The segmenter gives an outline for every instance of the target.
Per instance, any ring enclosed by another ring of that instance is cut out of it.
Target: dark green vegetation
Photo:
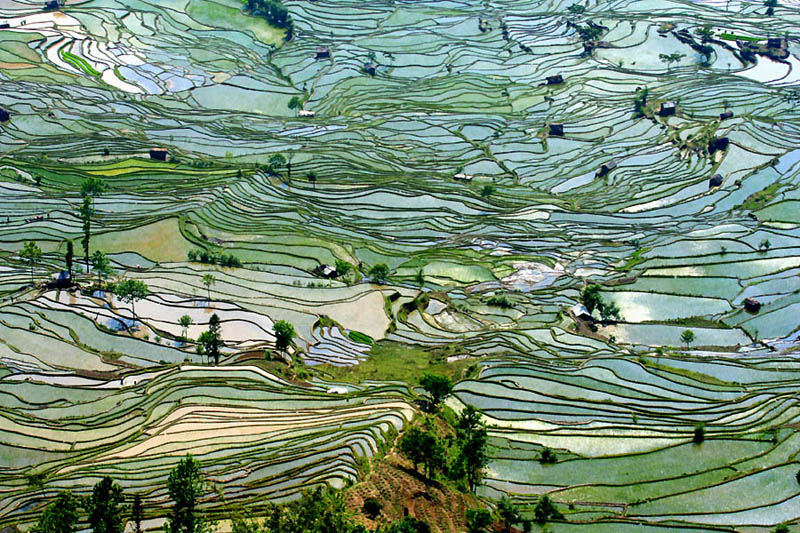
[[[140,494],[142,528],[172,517],[169,472],[188,452],[201,461],[208,484],[197,508],[209,523],[227,520],[234,510],[262,523],[272,506],[326,485],[345,487],[346,508],[368,527],[417,528],[420,519],[437,532],[469,529],[524,527],[559,532],[766,531],[799,521],[797,480],[798,416],[796,405],[800,251],[797,5],[684,0],[658,2],[420,1],[410,2],[194,0],[187,2],[92,0],[45,12],[31,2],[0,2],[0,73],[0,525],[28,529],[42,517],[71,509],[47,507],[68,489],[78,501],[80,529],[90,529],[85,500],[107,475],[123,489],[125,519],[133,520],[133,495]],[[397,450],[409,427],[421,431],[410,449],[423,453],[417,468]]]

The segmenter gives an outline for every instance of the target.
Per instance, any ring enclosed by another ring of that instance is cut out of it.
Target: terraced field
[[[39,3],[0,0],[0,105],[11,117],[0,125],[0,434],[0,526],[30,525],[50,497],[66,487],[83,494],[106,473],[151,501],[150,528],[162,523],[167,471],[188,451],[200,458],[226,501],[258,506],[290,498],[320,482],[342,486],[358,477],[359,463],[412,418],[417,391],[413,379],[338,380],[342,368],[366,362],[384,346],[437,354],[435,364],[468,364],[449,406],[475,405],[491,425],[491,462],[478,494],[488,500],[508,495],[529,514],[539,495],[549,494],[567,520],[547,525],[549,531],[765,531],[779,523],[800,521],[798,367],[800,288],[800,40],[800,3],[784,0],[769,17],[762,3],[740,0],[620,0],[580,3],[534,0],[284,1],[294,22],[293,37],[244,12],[236,0],[71,0],[59,10],[42,11]],[[151,294],[133,306],[106,292],[49,290],[43,284],[65,267],[66,242],[73,240],[81,287],[91,286],[82,253],[81,184],[88,178],[101,178],[108,188],[94,200],[90,249],[108,254],[117,277],[144,281]],[[182,336],[181,315],[192,317],[187,337],[198,338],[215,312],[221,320],[224,345],[220,366],[209,365]],[[600,284],[602,298],[622,311],[619,322],[577,320],[572,310],[588,282]],[[263,359],[275,349],[274,323],[289,321],[298,333],[289,355],[303,374],[281,378],[278,362]],[[234,255],[242,267],[222,267],[188,260],[193,249]],[[28,240],[40,245],[44,256],[30,268],[19,254]],[[337,279],[321,277],[320,266],[348,262],[354,271]],[[595,24],[601,35],[587,54],[579,30]],[[370,268],[383,262],[391,271],[385,283],[369,277]],[[556,451],[556,464],[538,462],[544,446]],[[226,502],[209,496],[203,505],[220,513]],[[706,429],[702,445],[691,442],[698,423]],[[648,94],[642,115],[633,112],[645,86]],[[270,157],[278,153],[289,163],[269,170]],[[157,146],[169,150],[165,162],[148,155]],[[658,113],[664,102],[676,102],[676,114]],[[743,309],[748,297],[761,304],[757,313]],[[695,338],[685,345],[680,336],[688,328]]]

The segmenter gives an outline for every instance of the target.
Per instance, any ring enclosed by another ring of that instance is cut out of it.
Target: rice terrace
[[[800,532],[800,36],[799,0],[0,0],[0,533],[302,533],[512,532],[601,533]]]

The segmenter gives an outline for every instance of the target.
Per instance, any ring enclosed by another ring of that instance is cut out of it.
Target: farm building
[[[726,111],[720,114],[720,119],[723,120],[733,118],[734,114],[733,111],[729,110]]]
[[[58,0],[47,0],[44,5],[44,10],[48,11],[49,10],[56,10],[60,8],[60,4]]]
[[[149,154],[150,154],[150,158],[154,160],[165,161],[167,160],[168,153],[167,149],[163,148],[151,148]]]
[[[661,104],[659,111],[659,115],[663,117],[674,115],[676,112],[676,104],[673,102],[665,102]]]
[[[549,124],[549,134],[553,136],[563,136],[564,134],[564,125],[560,123],[551,123],[553,124]]]
[[[0,108],[0,122],[6,122],[11,119],[10,118],[10,112],[4,109]]]
[[[338,274],[335,268],[331,267],[331,266],[326,264],[322,264],[319,268],[319,272],[321,276],[326,278],[331,279],[335,278]]]
[[[603,164],[597,172],[597,176],[601,177],[606,175],[614,169],[615,169],[617,165],[616,161],[612,160]]]
[[[555,85],[560,84],[564,82],[563,76],[560,74],[556,74],[558,75],[548,76],[546,80],[547,85]]]
[[[458,173],[453,176],[453,180],[460,181],[471,182],[474,176],[463,173]]]
[[[376,74],[376,66],[374,63],[368,62],[369,63],[365,63],[363,69],[365,73],[371,76],[375,76]]]
[[[588,310],[584,304],[578,303],[570,309],[573,316],[578,319],[585,320],[594,320],[591,314]]]
[[[761,303],[754,298],[749,297],[744,300],[744,307],[746,311],[753,312],[758,312],[761,307]]]
[[[322,59],[329,58],[331,57],[331,53],[329,48],[320,46],[316,48],[315,57],[317,59]]]
[[[8,29],[10,28],[10,24],[7,22],[2,22],[4,23],[0,23],[0,29]]]
[[[65,289],[70,287],[73,285],[71,276],[68,271],[61,271],[58,273],[52,275],[51,281],[47,283],[47,289]]]
[[[314,111],[306,110],[299,110],[298,115],[300,117],[312,117],[316,116]]]
[[[718,187],[723,183],[723,177],[720,173],[715,173],[709,180],[709,188]]]

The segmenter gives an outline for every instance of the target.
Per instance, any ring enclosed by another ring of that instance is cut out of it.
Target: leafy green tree
[[[115,286],[114,293],[120,300],[126,303],[131,303],[134,322],[136,321],[135,302],[146,298],[150,293],[146,284],[140,280],[128,279],[122,281]]]
[[[431,530],[429,525],[423,521],[413,517],[404,517],[403,519],[393,522],[385,529],[380,528],[376,533],[430,533]]]
[[[42,257],[42,251],[38,245],[34,241],[29,241],[24,245],[22,250],[19,253],[20,258],[24,260],[30,266],[31,284],[34,284],[34,265],[40,261]]]
[[[209,329],[201,334],[197,341],[197,353],[202,356],[203,355],[210,359],[214,359],[215,365],[219,365],[220,349],[222,345],[221,327],[220,318],[215,312],[209,319]]]
[[[563,520],[564,518],[563,514],[555,507],[548,495],[542,495],[537,502],[536,506],[534,508],[534,517],[538,523],[542,524],[550,520]]]
[[[414,278],[415,282],[421,287],[425,284],[425,279],[423,267],[417,270],[417,271]]]
[[[490,184],[485,184],[482,188],[480,193],[482,197],[487,198],[494,194],[496,190],[494,186]]]
[[[600,294],[601,287],[596,284],[590,284],[584,288],[581,293],[581,302],[591,314],[595,309],[599,309],[603,307],[603,300]]]
[[[274,154],[269,157],[268,161],[268,165],[271,172],[277,172],[281,168],[285,167],[287,162],[286,158],[281,154]]]
[[[645,116],[647,100],[648,99],[649,89],[646,87],[638,90],[636,94],[636,98],[634,100],[634,110],[636,118]]]
[[[362,512],[371,520],[375,521],[380,514],[383,508],[383,506],[380,501],[373,497],[369,497],[364,500],[362,507]]]
[[[102,179],[95,177],[89,177],[82,182],[81,191],[81,196],[85,197],[88,196],[93,198],[103,194],[107,190],[107,186]]]
[[[773,529],[773,533],[790,533],[790,530],[788,525],[784,524],[780,524]]]
[[[779,0],[765,0],[764,2],[764,6],[767,7],[766,14],[768,16],[773,16],[774,14],[774,9],[779,6],[778,1]]]
[[[67,247],[65,257],[66,268],[71,278],[73,266],[74,250],[73,241],[69,240],[67,242]]]
[[[380,263],[375,265],[369,270],[368,274],[372,279],[374,283],[379,284],[384,284],[387,280],[390,271],[388,266],[384,263]]]
[[[307,178],[310,183],[311,182],[315,189],[315,185],[317,180],[317,174],[313,171],[311,171],[307,173]]]
[[[498,503],[497,510],[498,516],[504,525],[505,532],[510,533],[512,526],[521,520],[519,509],[505,496],[503,496]]]
[[[188,315],[184,314],[179,318],[178,322],[182,329],[182,334],[181,336],[184,341],[186,341],[188,328],[192,325],[193,319]]]
[[[576,26],[575,28],[581,40],[585,42],[589,42],[598,40],[602,34],[603,30],[600,26],[592,25],[586,26]]]
[[[666,64],[669,70],[671,63],[675,62],[678,63],[685,57],[685,54],[675,52],[670,54],[659,54],[659,59]]]
[[[701,37],[701,42],[706,43],[714,37],[714,32],[711,24],[706,24],[695,30],[695,34]]]
[[[204,486],[200,463],[189,454],[170,472],[167,484],[168,492],[173,504],[170,510],[165,528],[165,533],[204,533],[210,530],[209,524],[198,508],[198,500],[202,493]]]
[[[339,277],[346,277],[350,273],[352,269],[352,265],[346,261],[337,258],[335,261],[335,269]]]
[[[70,492],[66,491],[58,494],[55,500],[46,507],[33,527],[31,531],[35,533],[74,533],[79,516],[79,499]]]
[[[94,533],[124,533],[125,523],[122,516],[127,508],[123,505],[124,499],[122,488],[108,476],[104,476],[94,487],[92,493],[86,500],[85,507],[89,515],[88,520]]]
[[[86,272],[89,273],[90,266],[89,259],[89,252],[91,236],[91,218],[94,213],[90,196],[84,196],[81,207],[79,211],[80,217],[82,221],[83,236],[81,240],[81,244],[84,252],[86,263]]]
[[[290,98],[290,99],[288,103],[288,107],[293,110],[296,109],[300,108],[302,104],[302,101],[300,97],[296,95],[295,95]]]
[[[692,330],[687,329],[682,332],[680,336],[680,341],[687,345],[686,346],[688,350],[690,346],[694,341],[695,335]]]
[[[92,268],[97,276],[98,286],[102,286],[104,280],[113,275],[114,271],[111,267],[110,261],[104,253],[96,249],[91,258]]]
[[[574,3],[567,7],[567,11],[572,14],[581,14],[585,12],[587,8],[583,5],[576,3]]]
[[[600,307],[601,318],[604,322],[608,322],[614,320],[621,320],[621,313],[619,308],[615,302],[603,302],[601,309]]]
[[[420,384],[427,393],[429,397],[430,406],[432,411],[435,411],[442,402],[452,393],[453,387],[452,381],[446,376],[438,375],[429,373],[425,373],[420,380]]]
[[[459,447],[458,461],[465,474],[470,490],[474,490],[483,475],[483,469],[488,463],[487,445],[488,441],[488,431],[485,424],[481,419],[480,413],[472,405],[467,405],[459,414],[456,426],[457,440]]]
[[[207,291],[208,301],[211,302],[210,291],[211,286],[215,285],[216,279],[214,275],[208,273],[203,275],[202,280],[203,285],[206,287]]]
[[[490,511],[486,509],[468,509],[466,512],[466,521],[467,533],[485,533],[492,524],[492,519]]]
[[[142,533],[142,521],[144,517],[142,498],[140,494],[136,494],[134,497],[131,512],[131,519],[134,525],[133,530],[134,533]]]
[[[705,427],[703,423],[699,423],[695,425],[693,435],[693,442],[696,444],[702,444],[705,439]]]
[[[436,436],[432,433],[413,426],[403,434],[398,444],[399,450],[402,455],[411,460],[416,471],[419,464],[424,465],[426,470],[426,477],[432,479],[435,471],[442,468],[444,464],[444,447]]]
[[[276,340],[276,349],[285,352],[291,344],[293,339],[296,335],[295,330],[292,324],[283,320],[279,320],[273,324],[273,330]]]

